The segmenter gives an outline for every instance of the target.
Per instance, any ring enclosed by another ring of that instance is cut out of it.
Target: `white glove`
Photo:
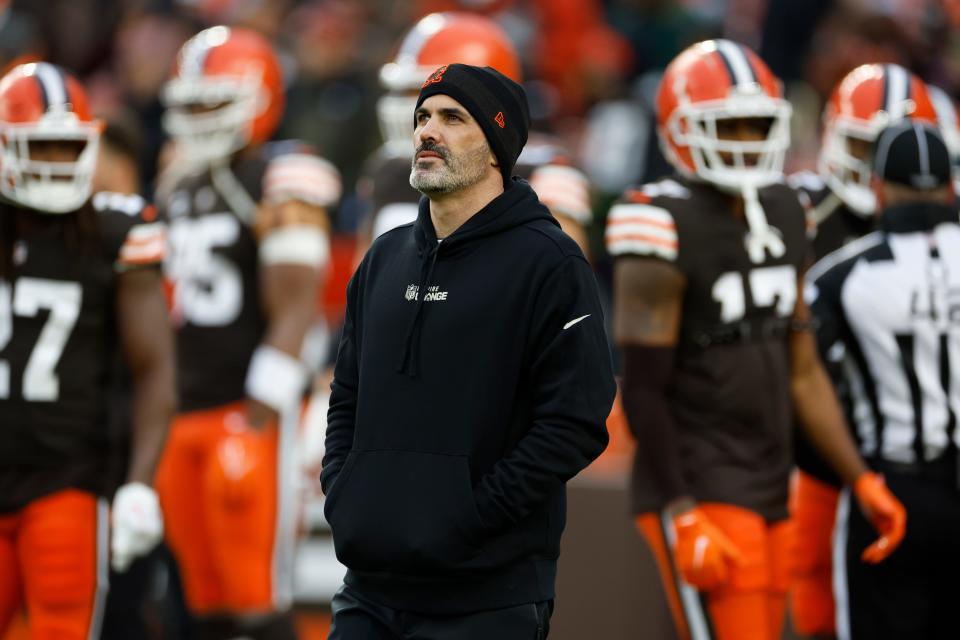
[[[150,486],[135,482],[123,485],[117,491],[112,505],[111,522],[112,529],[111,540],[111,559],[113,570],[124,573],[136,557],[146,555],[159,543],[163,535],[163,520],[156,492]]]

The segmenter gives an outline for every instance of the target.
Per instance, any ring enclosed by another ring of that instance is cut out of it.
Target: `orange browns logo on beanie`
[[[494,119],[501,129],[505,128],[505,119],[502,111],[498,112]]]
[[[426,87],[431,84],[435,83],[439,83],[442,79],[443,75],[447,69],[449,65],[443,65],[434,71],[426,80],[421,87],[421,89]]]

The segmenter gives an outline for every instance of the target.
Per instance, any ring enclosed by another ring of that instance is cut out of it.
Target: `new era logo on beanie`
[[[505,185],[509,182],[516,161],[527,141],[530,120],[529,109],[525,92],[521,86],[491,67],[479,67],[461,64],[449,64],[437,69],[423,85],[416,105],[417,109],[429,96],[441,94],[449,96],[461,104],[479,124],[497,160]]]
[[[433,83],[437,83],[441,81],[444,73],[449,65],[443,65],[434,71],[427,79],[420,88],[428,87],[427,86]]]
[[[949,183],[951,179],[951,162],[948,150],[940,132],[934,126],[914,120],[904,120],[885,129],[878,135],[874,156],[874,172],[882,180],[907,186],[919,190],[930,190],[937,189]]]

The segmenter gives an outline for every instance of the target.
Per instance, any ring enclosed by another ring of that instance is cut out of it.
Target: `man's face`
[[[415,150],[410,177],[410,186],[425,194],[449,194],[471,186],[479,182],[493,169],[494,158],[481,127],[460,103],[447,95],[435,95],[426,99],[415,113],[414,146]]]
[[[86,141],[58,140],[31,140],[28,144],[28,151],[30,159],[34,161],[53,163],[76,163],[86,145]],[[48,178],[56,182],[70,182],[73,178],[72,173],[56,173]],[[40,177],[32,171],[26,169],[25,176],[30,177]]]
[[[58,140],[33,140],[29,142],[29,151],[30,159],[36,161],[54,162],[67,163],[76,162],[80,154],[86,145],[86,141]]]
[[[741,142],[761,142],[766,140],[773,122],[771,118],[745,117],[743,118],[727,118],[717,120],[716,127],[718,139],[723,140]],[[757,166],[759,159],[759,153],[744,154],[744,162],[748,167]],[[733,154],[721,151],[720,156],[724,163],[730,166],[734,163]]]

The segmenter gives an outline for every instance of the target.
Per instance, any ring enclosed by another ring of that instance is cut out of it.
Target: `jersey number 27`
[[[22,375],[22,395],[26,401],[56,401],[59,395],[59,380],[56,374],[56,368],[79,315],[82,301],[82,286],[78,283],[26,277],[16,280],[12,293],[10,283],[0,281],[0,351],[5,349],[13,337],[13,316],[34,317],[43,309],[49,310],[49,315],[30,354]],[[8,398],[10,394],[10,362],[0,359],[0,398]]]

